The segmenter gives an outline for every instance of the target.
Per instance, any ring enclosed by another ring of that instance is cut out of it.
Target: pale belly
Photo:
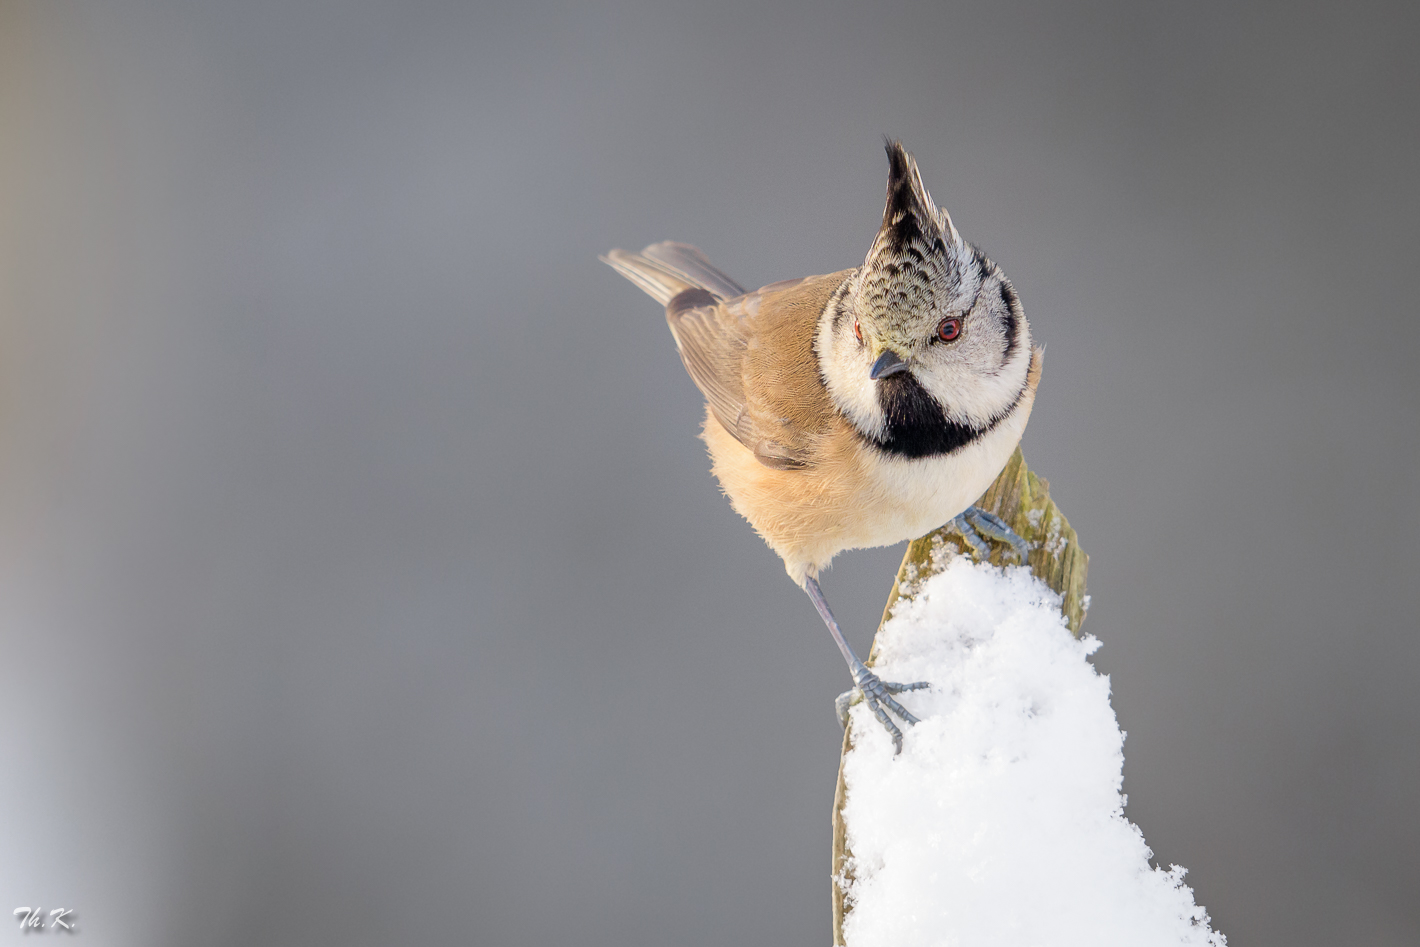
[[[861,535],[845,536],[850,547],[889,545],[923,535],[943,525],[971,505],[990,486],[1017,446],[1029,415],[1029,405],[1022,405],[1027,410],[1019,410],[979,440],[950,455],[910,460],[883,456],[874,459],[869,472],[878,487],[874,492],[873,512],[861,521]]]
[[[907,460],[865,450],[855,436],[844,431],[823,463],[805,471],[771,469],[761,464],[707,412],[704,436],[714,462],[712,468],[733,505],[784,560],[787,573],[801,585],[807,575],[815,575],[844,549],[889,545],[919,537],[945,524],[975,501],[993,482],[1020,440],[1033,400],[1031,390],[1011,415],[977,441],[948,456]]]

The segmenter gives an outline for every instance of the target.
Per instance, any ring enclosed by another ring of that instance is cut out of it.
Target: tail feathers
[[[665,306],[678,293],[691,288],[703,289],[721,299],[743,295],[746,291],[717,268],[694,246],[667,241],[648,246],[639,254],[615,249],[600,258]]]
[[[644,255],[658,262],[683,279],[723,299],[744,295],[746,290],[712,264],[700,250],[691,245],[669,241],[664,241],[647,247],[642,251]]]
[[[616,249],[600,258],[663,305],[667,305],[673,297],[683,290],[692,288],[693,284],[676,276],[665,268],[643,255]]]

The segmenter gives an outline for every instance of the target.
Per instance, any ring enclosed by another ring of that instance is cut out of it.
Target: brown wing
[[[833,424],[838,415],[821,381],[813,345],[820,315],[851,271],[776,283],[747,294],[697,249],[689,245],[667,242],[647,246],[640,254],[615,249],[601,258],[665,306],[667,319],[688,372],[707,399],[715,418],[764,465],[782,470],[809,466],[816,442]]]
[[[708,401],[717,420],[767,467],[796,470],[810,465],[815,442],[830,428],[837,414],[820,378],[813,342],[820,315],[847,273],[777,283],[736,298],[722,301],[706,290],[692,287],[677,294],[667,305],[667,319],[687,370]]]
[[[742,367],[751,329],[738,314],[705,290],[692,288],[678,294],[670,300],[666,308],[667,320],[688,373],[705,396],[714,415],[725,428],[748,447],[753,434],[747,412]]]

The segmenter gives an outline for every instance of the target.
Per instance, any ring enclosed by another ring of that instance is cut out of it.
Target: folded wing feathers
[[[739,428],[744,415],[745,400],[740,369],[744,342],[735,325],[725,325],[726,316],[718,306],[708,306],[682,312],[670,324],[687,371],[705,396],[717,418],[729,432],[743,440],[743,435]]]
[[[807,465],[798,452],[759,434],[747,408],[741,372],[746,341],[740,318],[719,304],[725,300],[745,295],[745,290],[713,265],[696,247],[668,241],[647,246],[640,254],[614,250],[600,258],[668,308],[667,319],[688,373],[706,398],[716,419],[737,439],[751,449],[762,464],[778,469],[798,469]],[[687,289],[701,289],[715,297],[715,304],[668,307],[672,300]]]

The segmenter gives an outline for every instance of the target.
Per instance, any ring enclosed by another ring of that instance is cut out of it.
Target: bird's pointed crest
[[[970,252],[945,211],[938,209],[923,183],[916,162],[897,141],[889,140],[885,143],[890,165],[887,187],[887,199],[881,227],[861,271],[860,291],[869,310],[892,324],[908,324],[916,313],[931,310],[933,297],[940,291],[952,291],[961,285],[965,262]]]
[[[901,246],[915,237],[925,237],[928,241],[940,233],[948,242],[957,243],[960,239],[947,213],[937,207],[922,180],[916,161],[903,147],[899,141],[887,140],[885,145],[890,164],[887,186],[887,201],[879,237],[890,236],[892,243]]]

